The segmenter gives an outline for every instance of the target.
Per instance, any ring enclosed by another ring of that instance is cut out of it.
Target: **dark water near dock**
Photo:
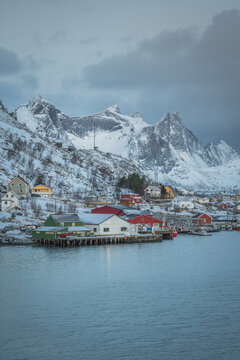
[[[9,246],[0,248],[0,360],[90,359],[103,360],[124,359],[135,360],[164,359],[232,359],[240,359],[240,232],[232,231],[228,232],[214,233],[212,237],[180,236],[176,239],[159,243],[124,245],[96,246],[77,248],[51,248],[32,246]]]

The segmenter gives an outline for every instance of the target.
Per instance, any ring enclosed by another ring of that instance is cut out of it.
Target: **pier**
[[[38,244],[50,246],[65,247],[74,247],[99,245],[118,244],[146,243],[149,242],[160,242],[164,240],[173,240],[173,230],[159,232],[156,234],[141,234],[125,236],[126,235],[118,235],[106,236],[100,235],[84,237],[70,236],[65,238],[47,239],[33,239],[34,242]]]

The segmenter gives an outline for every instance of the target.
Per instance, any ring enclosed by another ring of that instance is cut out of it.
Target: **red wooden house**
[[[121,194],[120,200],[131,200],[132,202],[132,204],[140,204],[141,202],[141,196],[139,194],[131,193],[127,193],[125,194]]]
[[[155,218],[151,215],[139,214],[141,215],[132,214],[134,215],[127,215],[122,218],[132,224],[134,224],[140,226],[144,226],[154,228],[161,228],[163,225],[163,221]]]
[[[228,205],[225,203],[221,203],[219,206],[220,209],[223,210],[227,210],[228,209]]]
[[[212,223],[212,217],[205,213],[198,213],[193,216],[192,217],[192,223],[198,225],[211,225]]]

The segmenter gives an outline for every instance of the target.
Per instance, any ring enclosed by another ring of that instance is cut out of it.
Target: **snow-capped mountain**
[[[87,157],[89,172],[99,167],[99,161],[105,163],[111,174],[109,179],[116,179],[122,175],[121,167],[122,165],[126,173],[131,173],[134,169],[139,172],[143,172],[154,180],[157,176],[159,182],[176,186],[209,188],[224,187],[239,187],[240,181],[240,158],[236,151],[223,141],[216,145],[212,143],[204,146],[194,134],[184,126],[178,113],[172,114],[168,113],[153,126],[145,122],[141,114],[136,112],[132,115],[122,115],[118,105],[113,105],[94,115],[79,117],[71,117],[63,113],[45,100],[38,96],[25,105],[20,106],[15,112],[14,127],[21,127],[34,138],[33,142],[45,142],[51,154],[51,159],[55,160],[56,156],[68,157],[68,161],[63,168],[66,172],[64,176],[68,177],[67,173],[67,167],[73,165],[67,149],[71,149],[75,161],[77,159],[77,168],[72,172],[79,172],[82,164]],[[94,145],[98,147],[99,151],[92,151]],[[85,179],[87,185],[87,176],[83,175]],[[112,167],[112,162],[116,163]]]
[[[115,155],[84,149],[77,150],[71,143],[61,125],[59,118],[62,114],[39,97],[18,108],[12,117],[0,102],[0,186],[5,187],[7,183],[8,179],[18,175],[23,177],[33,186],[37,177],[41,175],[47,185],[52,186],[56,195],[64,194],[77,195],[85,194],[89,191],[98,189],[110,194],[115,192],[115,186],[117,181],[120,176],[126,176],[132,172],[142,172],[128,160]]]
[[[235,186],[239,186],[240,181],[240,158],[236,151],[223,141],[216,145],[211,143],[204,147],[197,137],[189,130],[183,126],[181,119],[178,113],[172,114],[168,113],[158,122],[154,125],[147,124],[140,113],[136,113],[130,116],[121,114],[119,107],[114,105],[101,112],[87,117],[72,118],[64,119],[63,126],[67,133],[69,138],[77,148],[92,148],[95,134],[95,143],[101,151],[113,153],[131,159],[134,163],[146,168],[146,173],[152,178],[158,174],[158,180],[164,183],[169,183],[175,185],[210,187]]]

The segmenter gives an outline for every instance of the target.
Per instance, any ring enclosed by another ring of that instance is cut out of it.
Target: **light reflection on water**
[[[0,302],[1,306],[0,319],[0,359],[8,360],[19,359],[39,360],[48,359],[123,359],[239,359],[240,317],[239,303],[240,293],[239,261],[240,245],[240,232],[221,232],[209,237],[179,236],[177,239],[160,243],[100,246],[61,249],[50,247],[24,246],[0,247]]]

